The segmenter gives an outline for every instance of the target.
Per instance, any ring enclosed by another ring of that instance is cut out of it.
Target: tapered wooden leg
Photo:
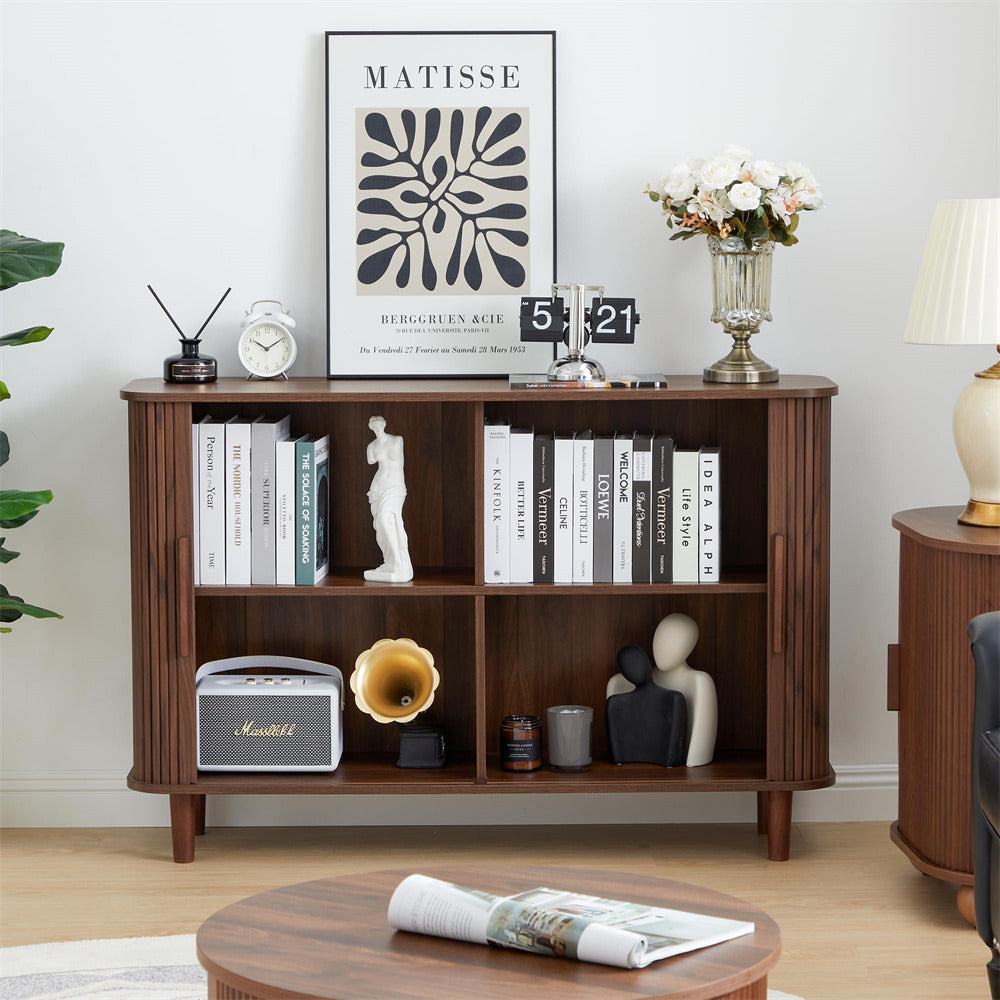
[[[973,927],[976,928],[975,912],[974,886],[961,885],[958,889],[957,898],[956,902],[959,912],[965,921]]]
[[[767,820],[768,856],[770,861],[787,861],[789,856],[792,798],[792,791],[771,791],[767,793]]]
[[[196,801],[200,796],[189,794],[170,794],[170,807],[173,859],[175,863],[193,863],[195,853]]]
[[[760,791],[756,792],[757,802],[757,831],[758,835],[767,834],[768,830],[767,821],[767,804],[768,800],[766,792]]]
[[[767,855],[770,861],[788,861],[788,847],[792,834],[792,792],[767,792]]]
[[[196,800],[195,807],[195,835],[205,835],[205,824],[206,804],[207,796],[202,794],[194,796]]]

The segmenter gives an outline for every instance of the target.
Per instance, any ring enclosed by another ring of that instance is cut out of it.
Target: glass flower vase
[[[733,340],[733,347],[729,354],[704,370],[703,377],[705,382],[742,383],[772,382],[778,379],[778,369],[755,356],[749,346],[750,336],[758,332],[761,321],[772,321],[770,306],[773,240],[755,240],[749,249],[742,238],[708,236],[712,272],[713,306],[711,321],[720,323]]]

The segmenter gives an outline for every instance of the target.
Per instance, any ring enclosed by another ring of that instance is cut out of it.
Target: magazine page
[[[538,888],[503,901],[490,918],[488,933],[490,940],[496,940],[492,932],[495,926],[508,935],[508,928],[500,926],[503,920],[514,924],[521,918],[529,928],[544,922],[543,946],[553,942],[547,953],[627,967],[643,967],[654,961],[728,940],[754,932],[753,923],[544,888]],[[519,918],[513,908],[532,911]]]
[[[389,903],[388,923],[397,929],[536,953],[629,968],[641,968],[654,961],[752,933],[754,924],[540,887],[507,898],[419,875],[410,875],[399,884]]]
[[[396,929],[483,944],[487,943],[486,931],[490,912],[502,898],[491,894],[470,889],[417,874],[406,877],[395,890],[390,900],[388,912],[388,923]]]

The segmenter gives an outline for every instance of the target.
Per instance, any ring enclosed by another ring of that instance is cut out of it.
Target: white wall
[[[833,406],[831,756],[842,777],[837,789],[797,796],[797,818],[889,818],[895,815],[896,726],[885,706],[885,647],[896,635],[897,541],[890,515],[908,507],[965,503],[968,488],[949,436],[952,404],[974,370],[992,362],[990,349],[912,347],[901,343],[906,313],[933,206],[941,198],[998,196],[998,9],[996,3],[626,3],[369,3],[3,3],[0,225],[29,235],[66,241],[65,263],[57,276],[3,293],[3,331],[43,322],[56,328],[49,342],[3,351],[3,377],[14,395],[2,412],[14,449],[4,485],[55,490],[54,504],[9,541],[25,554],[3,572],[13,592],[66,613],[64,622],[21,621],[1,643],[5,823],[23,825],[158,824],[166,822],[165,800],[123,791],[131,756],[126,411],[117,390],[132,378],[155,375],[176,342],[145,287],[151,281],[184,325],[198,324],[227,285],[234,289],[205,336],[223,374],[239,374],[233,348],[241,312],[253,298],[274,295],[293,305],[299,320],[299,374],[325,374],[324,31],[330,29],[557,29],[559,280],[595,280],[638,300],[643,318],[635,348],[618,356],[627,368],[695,373],[725,352],[724,336],[709,321],[708,253],[700,242],[668,244],[659,214],[640,192],[676,162],[738,142],[767,158],[801,160],[817,173],[829,204],[801,222],[799,246],[775,251],[772,323],[761,332],[757,352],[786,372],[824,373],[841,385]],[[556,820],[567,806],[578,820],[748,819],[753,796],[505,798],[236,800],[210,803],[209,822],[366,822]]]

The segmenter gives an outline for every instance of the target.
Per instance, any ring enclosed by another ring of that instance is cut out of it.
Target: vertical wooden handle
[[[900,693],[899,682],[899,676],[900,648],[898,644],[889,644],[887,648],[887,711],[899,711],[899,697]]]
[[[785,539],[783,534],[774,534],[772,538],[772,550],[771,557],[772,571],[770,639],[771,652],[777,654],[783,653],[785,614],[784,610],[785,598],[784,594],[786,573],[785,568]]]
[[[186,658],[190,653],[190,620],[188,595],[192,580],[191,553],[191,540],[186,537],[179,537],[176,542],[176,558],[177,574],[176,578],[177,624],[177,633],[179,656]]]

